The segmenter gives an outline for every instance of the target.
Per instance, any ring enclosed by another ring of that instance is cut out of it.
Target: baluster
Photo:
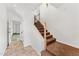
[[[45,49],[46,51],[46,21],[44,24],[44,37]]]

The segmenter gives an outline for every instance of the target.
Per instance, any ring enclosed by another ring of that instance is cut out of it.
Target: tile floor
[[[38,56],[38,54],[36,52],[31,46],[23,47],[22,41],[20,40],[16,41],[12,41],[10,45],[6,50],[4,54],[4,56]]]

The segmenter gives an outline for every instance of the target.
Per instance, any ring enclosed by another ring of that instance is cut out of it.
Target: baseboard
[[[4,56],[5,51],[7,47],[7,45],[6,45],[3,50],[3,51],[0,55],[0,56]]]
[[[23,43],[24,47],[26,47],[32,44],[29,42],[27,43]]]

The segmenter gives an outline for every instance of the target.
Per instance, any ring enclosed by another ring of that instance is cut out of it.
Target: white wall
[[[41,55],[41,51],[45,50],[44,49],[44,39],[41,35],[40,33],[34,25],[32,28],[31,39],[32,37],[31,42],[31,46],[36,50],[39,55]]]
[[[55,8],[54,6],[49,4],[48,8],[47,8],[43,5],[41,5],[40,9],[41,19],[47,22],[48,29],[54,36],[54,38],[55,36],[57,40],[64,43],[68,44],[75,47],[79,48],[79,42],[78,44],[79,40],[78,35],[79,33],[79,29],[78,31],[79,27],[78,29],[79,25],[78,23],[79,21],[78,20],[79,16],[78,18],[79,10],[78,12],[79,8],[79,6],[78,8],[79,4],[64,4],[60,7],[59,8]],[[78,38],[75,37],[76,35],[77,37]]]
[[[69,15],[72,22],[72,29],[73,35],[72,33],[71,37],[77,40],[79,39],[79,3],[67,4],[69,3],[65,4],[64,4],[60,7],[58,9],[66,13],[68,17]]]
[[[6,9],[4,5],[2,4],[0,4],[0,55],[3,55],[5,50],[7,46],[7,20],[6,13]]]

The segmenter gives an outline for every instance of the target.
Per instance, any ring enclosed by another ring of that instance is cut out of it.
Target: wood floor
[[[53,55],[51,56],[79,56],[79,49],[65,44],[61,43],[56,41],[56,42],[53,43],[48,46],[47,47],[47,55],[46,55],[46,51],[43,52],[42,50],[42,56],[47,56],[48,55],[49,56]],[[49,53],[51,54],[48,54]]]
[[[23,47],[22,41],[12,41],[10,45],[6,50],[4,54],[4,56],[38,56],[38,54],[36,52],[31,46]]]

